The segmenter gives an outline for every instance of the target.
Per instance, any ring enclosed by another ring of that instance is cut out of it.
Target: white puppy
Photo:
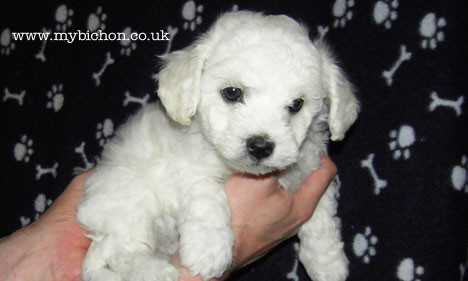
[[[330,130],[332,140],[342,140],[345,132],[355,120],[358,112],[358,104],[350,86],[323,43],[310,41],[307,29],[287,16],[268,16],[251,12],[236,12],[222,15],[210,30],[192,45],[163,57],[165,64],[156,77],[159,83],[158,93],[163,107],[158,104],[148,105],[119,129],[114,138],[105,148],[100,162],[85,183],[85,197],[78,208],[78,220],[89,231],[92,242],[83,264],[83,279],[87,281],[156,280],[176,280],[179,273],[167,260],[178,249],[182,264],[194,275],[198,274],[206,280],[213,277],[219,277],[231,264],[234,238],[230,225],[230,210],[222,182],[236,171],[257,174],[281,170],[280,182],[285,189],[294,192],[307,173],[319,167],[320,154],[325,152]],[[343,281],[347,275],[347,262],[340,236],[340,223],[336,215],[337,204],[335,198],[337,185],[333,183],[321,199],[311,219],[303,225],[299,233],[301,244],[299,257],[314,281]]]

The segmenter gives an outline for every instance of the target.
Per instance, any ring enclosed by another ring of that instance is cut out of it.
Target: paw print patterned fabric
[[[103,147],[126,118],[147,103],[157,102],[156,86],[151,77],[158,72],[157,57],[184,47],[207,29],[220,13],[233,10],[254,10],[272,14],[286,14],[301,21],[309,27],[311,39],[324,38],[333,48],[342,67],[356,87],[362,108],[358,121],[347,135],[344,141],[330,144],[330,155],[338,166],[341,185],[338,211],[342,221],[342,232],[350,267],[349,280],[453,281],[468,280],[468,96],[465,31],[467,9],[463,1],[341,0],[297,1],[227,1],[217,2],[202,0],[160,1],[135,5],[123,2],[96,3],[65,1],[32,1],[26,6],[11,4],[0,8],[0,111],[2,130],[0,191],[1,195],[1,237],[31,223],[42,215],[76,173],[92,168]],[[234,274],[230,280],[309,280],[297,257],[297,238],[293,238],[259,261]]]

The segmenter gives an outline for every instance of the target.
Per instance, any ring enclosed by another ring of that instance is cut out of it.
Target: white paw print
[[[9,55],[11,50],[14,50],[15,48],[15,44],[12,40],[12,36],[11,31],[9,28],[7,28],[3,30],[0,36],[0,53],[3,55]]]
[[[336,0],[333,6],[333,16],[336,18],[333,24],[334,28],[340,27],[344,27],[346,26],[346,22],[352,19],[353,15],[353,11],[351,10],[355,3],[354,0]]]
[[[72,17],[74,13],[72,9],[68,8],[65,4],[61,4],[56,10],[55,15],[55,19],[57,23],[56,26],[56,30],[60,32],[66,32],[68,27],[72,26],[72,22],[71,17]]]
[[[101,6],[97,6],[96,12],[91,13],[88,18],[87,24],[87,28],[90,32],[94,32],[98,30],[105,30],[106,27],[105,22],[107,18],[107,16],[103,11]]]
[[[45,212],[46,208],[52,204],[52,200],[51,199],[47,199],[45,195],[43,194],[39,194],[36,198],[34,202],[34,206],[36,211],[35,220],[37,220],[41,214]]]
[[[130,27],[126,27],[123,31],[123,32],[125,35],[126,40],[120,40],[121,47],[120,52],[121,56],[122,55],[130,56],[131,52],[136,49],[137,45],[135,41],[131,40],[130,37],[133,31],[132,31]]]
[[[409,159],[411,155],[409,147],[414,144],[416,139],[414,129],[410,126],[406,125],[402,125],[398,131],[393,129],[390,133],[390,138],[393,139],[389,144],[389,148],[393,151],[393,159],[397,160],[403,157],[404,160]]]
[[[396,20],[398,18],[398,14],[396,10],[398,8],[399,4],[398,0],[380,0],[378,1],[377,1],[374,7],[373,16],[375,22],[380,25],[380,24],[384,24],[385,28],[389,29],[392,25],[392,22]]]
[[[451,179],[453,187],[458,191],[463,191],[463,189],[465,193],[468,193],[468,159],[466,155],[465,154],[462,158],[460,165],[455,166],[452,170]]]
[[[47,108],[52,109],[56,112],[58,112],[63,106],[64,100],[64,96],[62,92],[63,91],[63,87],[62,83],[57,85],[55,83],[47,93],[48,100],[47,104]]]
[[[21,216],[20,219],[21,226],[24,227],[30,224],[31,223],[31,219],[28,217]]]
[[[36,198],[34,202],[34,208],[36,212],[35,217],[34,215],[34,220],[37,220],[53,202],[51,199],[47,199],[45,195],[43,194],[39,194]],[[23,227],[31,223],[31,218],[22,216],[20,218],[20,222],[22,226]]]
[[[399,280],[404,281],[421,281],[420,277],[424,274],[424,268],[421,266],[416,266],[413,259],[409,258],[404,258],[401,262],[397,268],[397,276]]]
[[[356,234],[353,240],[353,250],[356,256],[362,258],[363,262],[367,264],[370,262],[371,257],[376,255],[376,251],[375,247],[379,239],[374,235],[372,235],[372,231],[370,227],[366,227],[364,234],[360,233]]]
[[[33,144],[33,140],[28,138],[26,135],[23,135],[20,142],[16,143],[14,147],[14,156],[16,160],[20,162],[23,161],[26,163],[30,162],[30,158],[34,152],[32,148]]]
[[[420,23],[419,30],[420,34],[423,38],[421,42],[421,47],[424,49],[430,48],[431,49],[435,49],[438,43],[444,41],[445,35],[442,29],[447,25],[445,18],[439,18],[433,13],[428,13],[422,20]]]
[[[108,142],[114,131],[114,127],[113,123],[111,119],[105,119],[103,123],[98,123],[97,127],[96,138],[99,142],[99,146],[104,146]]]
[[[203,12],[203,5],[196,5],[195,1],[190,0],[185,3],[182,9],[182,17],[186,20],[182,27],[186,30],[189,29],[193,31],[194,29],[195,31],[196,26],[201,24],[202,22],[202,18],[199,14]]]

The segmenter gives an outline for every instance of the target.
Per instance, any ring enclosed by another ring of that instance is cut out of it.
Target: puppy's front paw
[[[347,279],[348,273],[348,260],[343,251],[335,255],[331,258],[330,256],[326,257],[320,257],[316,256],[312,259],[304,253],[300,254],[300,258],[310,277],[315,281],[343,281]]]
[[[228,230],[216,231],[213,230],[200,237],[196,235],[191,236],[191,239],[183,239],[187,241],[181,242],[180,254],[181,264],[188,269],[193,276],[200,275],[204,280],[208,280],[214,277],[216,278],[221,276],[230,266],[232,261],[232,249],[234,241],[232,231]]]
[[[166,259],[146,252],[136,252],[119,252],[110,257],[107,261],[109,269],[119,273],[123,280],[128,281],[177,281],[180,273],[178,269],[167,261]],[[106,281],[106,279],[98,279],[95,281]]]
[[[177,281],[179,277],[179,271],[173,266],[168,264],[164,266],[149,266],[145,268],[141,267],[133,271],[129,279],[131,281]]]

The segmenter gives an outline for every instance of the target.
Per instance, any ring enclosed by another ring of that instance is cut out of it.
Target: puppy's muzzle
[[[254,136],[249,138],[246,140],[246,146],[249,154],[255,158],[256,160],[260,160],[266,158],[271,155],[274,149],[275,144],[267,139],[266,137],[258,136]]]

